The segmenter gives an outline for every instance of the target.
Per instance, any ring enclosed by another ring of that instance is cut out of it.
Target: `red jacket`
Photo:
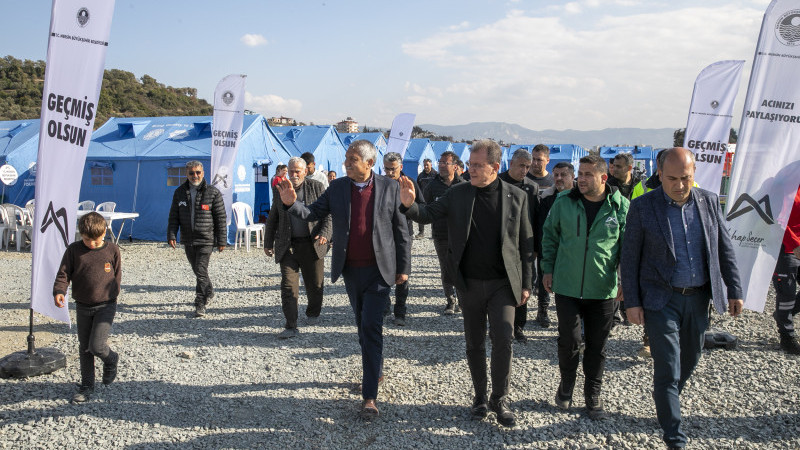
[[[795,248],[800,247],[800,187],[799,187],[794,200],[794,206],[790,214],[783,240],[783,245],[786,253],[791,253]]]

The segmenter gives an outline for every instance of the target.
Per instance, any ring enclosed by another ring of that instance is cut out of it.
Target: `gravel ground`
[[[121,353],[120,375],[110,387],[99,384],[101,364],[98,360],[98,388],[90,403],[70,404],[79,376],[76,330],[37,315],[37,343],[55,346],[67,355],[67,369],[25,380],[0,380],[0,448],[320,448],[609,448],[636,449],[663,448],[651,397],[652,361],[637,358],[642,328],[618,326],[610,340],[603,394],[611,420],[593,424],[583,410],[582,397],[568,413],[556,409],[551,402],[558,383],[555,328],[540,329],[531,310],[527,345],[515,344],[511,398],[519,424],[514,429],[502,429],[492,416],[483,422],[471,422],[468,413],[472,390],[466,364],[461,316],[442,316],[443,304],[432,240],[414,240],[412,284],[407,327],[385,326],[385,380],[379,391],[380,420],[369,424],[358,420],[360,357],[353,317],[342,282],[327,286],[321,322],[307,327],[301,313],[299,337],[284,342],[275,337],[282,329],[278,266],[258,248],[250,253],[230,249],[213,255],[210,270],[217,294],[205,319],[191,318],[194,280],[183,253],[158,242],[123,243],[123,291],[109,345]],[[690,448],[800,448],[800,391],[797,359],[780,353],[771,315],[748,312],[736,320],[716,315],[712,324],[739,337],[738,349],[706,351],[682,396],[683,414]],[[25,348],[30,277],[30,253],[1,252],[0,330],[2,355]],[[774,295],[771,291],[766,311],[774,309]]]

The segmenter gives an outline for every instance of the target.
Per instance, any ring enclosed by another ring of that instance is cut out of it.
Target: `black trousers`
[[[213,287],[208,274],[208,266],[211,254],[214,248],[213,246],[199,246],[185,245],[184,247],[187,258],[196,277],[196,291],[195,306],[205,306],[208,301],[214,296]]]
[[[395,300],[394,313],[395,317],[405,318],[407,310],[406,304],[409,293],[409,281],[403,282],[405,283],[395,285]],[[391,308],[391,299],[389,296],[384,311],[384,315],[388,315]]]
[[[773,314],[779,333],[794,336],[795,332],[793,321],[794,317],[800,312],[800,292],[797,288],[800,275],[800,261],[791,253],[786,253],[785,248],[781,245],[781,252],[778,257],[776,266],[772,281],[776,292],[776,308]]]
[[[516,303],[513,291],[507,279],[489,280],[466,279],[466,291],[459,290],[458,294],[463,316],[466,345],[466,356],[476,396],[485,397],[487,392],[487,370],[485,341],[487,317],[490,325],[490,338],[492,343],[491,358],[492,399],[500,400],[506,397],[509,391],[512,357],[513,325]]]
[[[281,290],[282,308],[286,321],[285,328],[296,328],[298,316],[299,286],[299,276],[302,275],[308,301],[306,311],[306,317],[316,317],[320,315],[323,300],[324,278],[324,258],[319,258],[315,250],[313,240],[309,239],[293,240],[290,248],[284,255],[280,262],[281,278]]]
[[[550,298],[549,294],[544,287],[542,282],[543,275],[541,267],[541,256],[536,256],[536,275],[537,279],[535,284],[539,309],[548,309],[550,302]]]
[[[440,239],[434,238],[434,245],[440,266],[441,278],[444,294],[448,301],[455,301],[455,289],[453,279],[453,275],[449,273],[447,260],[448,244],[448,239]]]
[[[81,376],[81,386],[93,387],[95,383],[95,367],[94,360],[95,356],[99,357],[104,364],[116,362],[118,355],[110,349],[107,342],[112,326],[118,303],[113,302],[96,305],[87,305],[76,302],[76,319],[79,344],[79,357]]]
[[[581,340],[581,320],[582,318],[585,335],[585,348],[583,356],[583,370],[585,377],[584,393],[586,397],[599,395],[604,371],[607,340],[612,326],[615,299],[580,299],[556,294],[555,298],[558,323],[558,349],[559,365],[563,393],[571,392],[574,387],[580,358],[579,347]]]

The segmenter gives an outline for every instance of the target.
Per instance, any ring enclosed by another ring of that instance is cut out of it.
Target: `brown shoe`
[[[360,413],[361,418],[366,421],[371,421],[380,416],[380,414],[374,399],[368,399],[363,401]]]

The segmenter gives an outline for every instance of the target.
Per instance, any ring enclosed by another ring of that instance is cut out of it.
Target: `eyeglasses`
[[[440,166],[453,166],[457,164],[453,162],[441,162],[441,161],[437,164]]]
[[[202,171],[187,171],[188,175],[200,175],[204,172]]]

